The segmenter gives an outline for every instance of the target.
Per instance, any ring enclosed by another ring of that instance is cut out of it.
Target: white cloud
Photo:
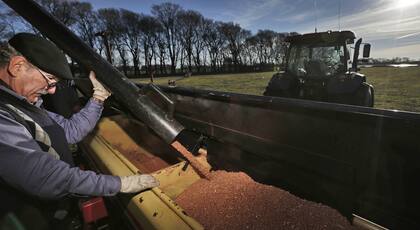
[[[420,44],[412,44],[414,45],[399,46],[397,47],[387,48],[376,50],[372,49],[372,54],[371,56],[375,58],[382,57],[386,58],[401,57],[408,57],[414,59],[419,59],[419,56]]]
[[[290,12],[294,9],[290,6],[292,5],[287,4],[283,1],[279,0],[244,0],[239,3],[241,5],[236,5],[232,6],[232,9],[225,10],[223,14],[231,18],[235,22],[240,24],[243,27],[249,27],[258,21],[258,20],[268,16],[280,14],[285,14],[286,12]]]
[[[313,17],[317,14],[316,13],[315,11],[304,11],[304,12],[296,14],[293,14],[293,15],[274,19],[275,21],[280,22],[298,23],[302,22],[306,20],[309,20],[307,19]]]
[[[372,54],[382,55],[385,57],[392,57],[398,53],[404,56],[420,57],[420,52],[416,53],[404,47],[419,48],[415,45],[420,44],[420,0],[404,0],[409,2],[409,7],[397,7],[400,0],[359,0],[356,4],[359,6],[351,8],[342,8],[340,20],[337,14],[338,12],[338,3],[332,0],[323,2],[319,0],[316,8],[313,1],[303,0],[237,0],[228,2],[223,11],[219,12],[225,22],[227,20],[238,23],[245,28],[261,29],[269,27],[275,30],[283,31],[288,30],[302,33],[313,32],[316,25],[318,31],[334,30],[338,30],[340,25],[340,30],[351,30],[355,32],[358,37],[362,37],[364,41],[372,44]],[[408,52],[407,56],[400,52]],[[397,49],[402,51],[397,53]]]
[[[381,55],[384,57],[407,56],[416,58],[420,57],[419,49],[420,45],[420,20],[419,11],[420,13],[420,1],[416,0],[416,3],[410,3],[410,7],[402,8],[394,7],[395,0],[384,0],[376,2],[377,4],[363,11],[346,15],[341,17],[341,30],[351,30],[355,32],[358,37],[363,37],[365,41],[373,43],[372,54],[379,58]],[[322,18],[318,23],[318,31],[333,30],[338,30],[338,24],[337,16]],[[312,32],[314,27],[313,22],[307,24],[301,28],[300,32]],[[417,53],[412,49],[417,48]]]
[[[397,39],[399,40],[400,39],[408,38],[413,37],[419,35],[420,35],[420,30],[419,32],[415,32],[404,35],[396,38]],[[407,31],[406,31],[404,32],[409,32]]]

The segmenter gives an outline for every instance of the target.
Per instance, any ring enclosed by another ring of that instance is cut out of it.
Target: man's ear
[[[15,56],[10,59],[8,67],[8,71],[12,78],[13,77],[17,77],[25,70],[24,68],[27,61],[23,56]]]

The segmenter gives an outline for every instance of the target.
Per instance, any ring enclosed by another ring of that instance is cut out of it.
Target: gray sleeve
[[[72,115],[69,119],[67,119],[60,115],[52,112],[47,111],[50,118],[51,118],[61,126],[64,130],[66,137],[67,141],[72,144],[76,143],[80,141],[94,128],[100,117],[104,106],[100,104],[91,99],[90,99],[86,106],[77,113]]]
[[[13,187],[24,191],[29,194],[42,198],[51,199],[56,199],[73,193],[85,195],[98,196],[107,196],[114,195],[119,192],[121,185],[119,177],[108,175],[97,174],[92,171],[85,171],[75,167],[71,168],[68,164],[60,160],[57,160],[47,153],[42,151],[38,145],[32,138],[28,131],[20,124],[10,117],[7,113],[0,111],[0,179]]]

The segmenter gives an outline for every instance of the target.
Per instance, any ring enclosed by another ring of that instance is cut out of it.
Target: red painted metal
[[[92,223],[97,221],[108,216],[108,214],[104,201],[102,197],[96,197],[82,203],[81,204],[81,211],[83,214],[83,218],[85,223]]]

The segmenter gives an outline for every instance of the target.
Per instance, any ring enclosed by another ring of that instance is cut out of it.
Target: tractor
[[[353,105],[373,107],[374,101],[374,93],[373,86],[366,82],[366,76],[360,73],[357,65],[359,61],[359,48],[363,41],[360,37],[352,48],[351,46],[356,38],[354,33],[350,31],[326,31],[328,32],[312,33],[287,37],[285,41],[289,43],[289,47],[285,59],[285,71],[274,74],[264,92],[263,96],[270,96],[294,98]],[[370,52],[370,44],[365,43],[363,49],[363,60],[368,59]],[[353,47],[353,60],[351,60],[350,56]]]

